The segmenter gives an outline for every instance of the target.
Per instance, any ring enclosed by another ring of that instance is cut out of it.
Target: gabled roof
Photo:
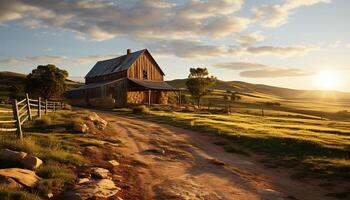
[[[164,75],[164,73],[156,62],[150,54],[147,49],[143,49],[143,50],[138,51],[128,54],[116,58],[100,61],[99,60],[84,78],[101,76],[118,72],[126,70],[130,68],[133,64],[142,54],[147,53],[148,53],[163,75]]]

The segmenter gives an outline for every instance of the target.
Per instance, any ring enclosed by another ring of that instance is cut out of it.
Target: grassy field
[[[28,121],[23,128],[24,132],[24,138],[22,141],[17,139],[15,133],[0,133],[0,149],[8,149],[26,152],[34,155],[43,160],[43,165],[35,170],[36,174],[42,178],[33,188],[29,189],[24,188],[18,189],[10,189],[0,184],[0,199],[9,200],[15,199],[22,200],[33,200],[46,199],[47,194],[52,193],[55,195],[66,188],[72,187],[78,180],[77,176],[78,170],[89,165],[90,161],[85,159],[81,153],[82,149],[88,146],[97,146],[101,145],[88,135],[75,133],[72,129],[72,121],[77,120],[83,120],[84,113],[79,113],[67,110],[64,110],[44,116],[42,119],[37,119],[32,121]],[[0,161],[0,168],[18,167],[18,163],[11,163],[7,161]],[[64,131],[56,132],[56,130],[60,129],[64,128]]]
[[[211,134],[217,136],[219,140],[213,142],[218,145],[222,146],[227,152],[237,153],[249,156],[252,152],[264,155],[261,161],[267,166],[276,168],[280,167],[293,168],[295,173],[292,175],[296,178],[301,177],[308,177],[329,178],[350,182],[350,123],[346,122],[326,120],[321,120],[313,116],[301,115],[297,114],[293,115],[284,115],[281,113],[277,116],[271,116],[263,117],[252,114],[245,114],[233,113],[232,115],[212,114],[205,114],[178,112],[162,111],[152,111],[141,114],[132,114],[131,110],[123,109],[117,109],[116,112],[126,114],[159,122],[169,124],[188,129]]]

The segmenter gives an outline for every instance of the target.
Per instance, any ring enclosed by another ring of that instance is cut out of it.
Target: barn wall
[[[147,71],[148,75],[148,79],[146,80],[150,80],[163,81],[163,76],[160,69],[158,68],[156,64],[148,54],[145,53],[141,55],[135,62],[127,71],[127,76],[130,78],[139,79],[143,80],[143,72],[144,70]]]

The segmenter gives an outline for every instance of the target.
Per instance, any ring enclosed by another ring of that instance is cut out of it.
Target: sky
[[[68,71],[71,79],[80,81],[98,60],[108,59],[125,54],[128,47],[134,51],[147,48],[166,74],[165,80],[187,78],[190,67],[207,67],[210,74],[222,80],[258,83],[297,89],[350,91],[350,0],[344,0],[143,0],[59,0],[0,0],[0,71],[11,71],[28,73],[39,65],[52,64]]]

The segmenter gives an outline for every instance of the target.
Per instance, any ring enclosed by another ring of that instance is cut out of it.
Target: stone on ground
[[[91,112],[87,118],[95,124],[96,128],[100,130],[104,130],[105,129],[107,125],[107,121],[106,121],[99,116],[94,112],[92,112],[92,114]]]
[[[0,187],[3,186],[10,189],[15,189],[23,187],[13,179],[8,177],[0,176]]]
[[[99,179],[101,180],[92,181],[82,185],[78,186],[74,189],[63,193],[61,199],[80,200],[88,199],[103,198],[108,198],[117,194],[120,190],[120,188],[116,187],[113,181],[112,181],[108,179]]]
[[[29,170],[25,169],[13,168],[8,168],[6,169],[0,169],[0,176],[2,176],[8,178],[14,179],[14,180],[22,185],[29,187],[33,187],[34,186],[36,182],[40,180],[40,177],[37,176],[34,171]]]
[[[105,179],[109,177],[109,173],[110,171],[106,169],[102,168],[101,168],[95,167],[97,168],[92,168],[92,176],[96,178],[103,179]]]
[[[23,158],[27,156],[27,153],[23,152],[14,151],[7,149],[1,149],[0,152],[0,160],[4,161],[13,162],[17,162],[17,163],[21,161]]]
[[[36,169],[41,166],[41,165],[43,162],[42,160],[36,157],[31,155],[27,155],[26,157],[21,160],[21,165],[22,163],[23,168],[32,170]]]
[[[84,123],[78,122],[74,122],[73,125],[73,130],[80,133],[87,133],[89,130],[88,126]]]
[[[119,166],[119,162],[115,160],[111,160],[107,162],[109,163],[114,167]]]

